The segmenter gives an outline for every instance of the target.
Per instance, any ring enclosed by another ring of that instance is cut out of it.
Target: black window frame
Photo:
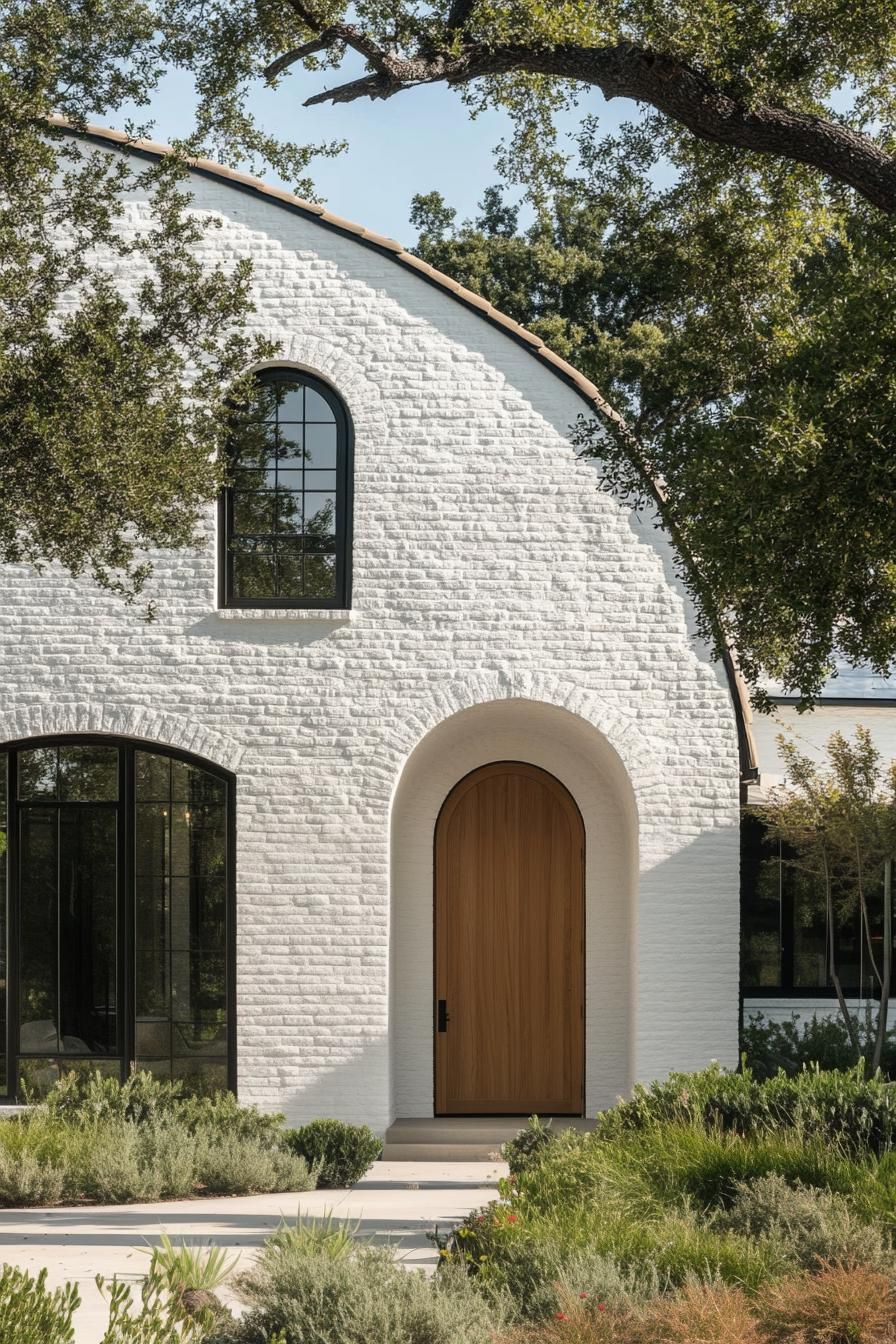
[[[353,478],[354,432],[348,409],[336,390],[321,379],[295,366],[278,365],[260,370],[254,375],[258,385],[300,382],[321,396],[333,411],[337,430],[335,545],[336,567],[335,590],[333,597],[321,598],[299,597],[237,597],[234,591],[233,541],[239,536],[234,527],[234,490],[231,484],[226,485],[219,496],[218,513],[218,600],[220,609],[349,609],[351,605],[353,530]],[[232,453],[231,466],[237,460]]]
[[[6,1002],[6,1090],[0,1090],[0,1107],[20,1102],[19,1058],[64,1058],[74,1065],[86,1061],[99,1063],[101,1058],[114,1061],[116,1057],[77,1053],[39,1056],[19,1050],[20,982],[19,800],[17,772],[18,752],[51,746],[109,746],[118,749],[118,842],[120,858],[117,880],[117,1003],[125,1005],[120,1040],[120,1082],[132,1071],[136,1054],[135,947],[136,887],[135,848],[136,808],[136,753],[143,752],[180,761],[221,779],[225,786],[225,811],[227,824],[225,890],[227,930],[225,953],[227,1034],[226,1069],[228,1090],[237,1093],[236,1005],[237,1001],[236,972],[236,778],[233,773],[203,757],[147,739],[123,737],[110,734],[68,733],[19,738],[0,745],[0,752],[6,756],[7,784],[7,851],[0,861],[6,863],[6,947],[7,957]],[[82,803],[84,808],[110,804]]]

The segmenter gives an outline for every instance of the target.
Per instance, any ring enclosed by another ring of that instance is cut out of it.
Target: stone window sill
[[[262,620],[339,623],[348,623],[352,617],[352,609],[307,608],[223,608],[217,610],[215,614],[221,620],[241,621],[248,620]]]

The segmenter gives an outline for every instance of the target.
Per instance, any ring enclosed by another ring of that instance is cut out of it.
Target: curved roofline
[[[188,159],[189,170],[199,176],[226,183],[236,189],[263,199],[384,255],[439,288],[525,348],[565,382],[588,404],[590,410],[603,414],[612,410],[596,385],[548,347],[542,339],[507,316],[482,297],[431,266],[393,240],[328,211],[325,207],[305,200],[244,173],[205,159]],[[758,760],[753,733],[750,702],[733,653],[727,650],[722,659],[735,712],[742,780],[755,782],[758,777]],[[90,124],[79,126],[55,114],[47,120],[64,133],[107,147],[111,147],[155,161],[174,152],[171,146],[148,140],[132,140],[126,133]]]

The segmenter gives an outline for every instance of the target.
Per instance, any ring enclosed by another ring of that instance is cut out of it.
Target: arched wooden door
[[[436,1114],[582,1114],[584,1082],[584,828],[578,808],[563,784],[544,770],[519,762],[500,762],[481,767],[460,781],[448,796],[437,820],[435,854],[436,956]]]

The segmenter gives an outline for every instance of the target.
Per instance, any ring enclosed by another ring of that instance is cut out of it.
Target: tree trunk
[[[882,966],[880,1000],[876,1037],[872,1064],[875,1071],[880,1068],[887,1034],[888,1012],[888,1003],[890,992],[892,957],[892,858],[888,857],[884,862],[884,893]]]
[[[826,854],[823,854],[827,929],[828,965],[829,976],[834,987],[840,1012],[845,1025],[858,1063],[861,1053],[861,1048],[857,1029],[845,999],[836,964],[835,941],[835,929],[831,879]]]

